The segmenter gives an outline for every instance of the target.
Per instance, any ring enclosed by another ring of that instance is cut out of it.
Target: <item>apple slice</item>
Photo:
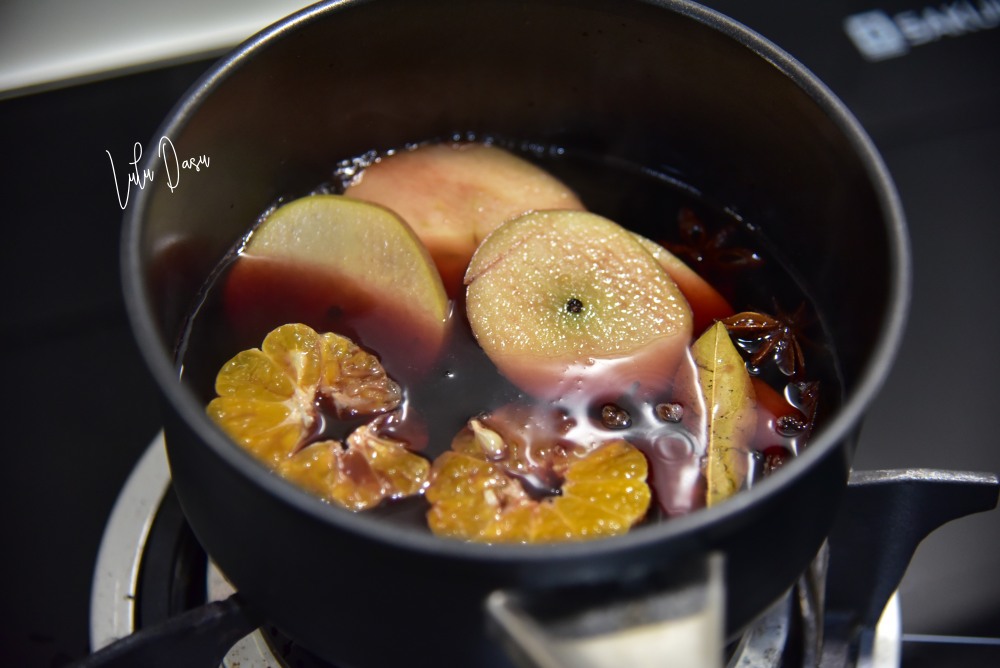
[[[414,371],[422,372],[434,361],[444,343],[450,307],[441,279],[426,249],[411,229],[398,216],[385,208],[336,195],[316,195],[297,199],[278,208],[255,229],[227,277],[224,295],[226,312],[236,331],[252,336],[261,329],[291,322],[303,322],[318,330],[341,333],[378,354],[388,372],[405,379]]]
[[[716,321],[733,315],[735,311],[724,297],[710,284],[684,262],[658,243],[636,234],[637,239],[653,256],[677,284],[693,309],[693,331],[697,334],[703,333]]]
[[[463,274],[474,251],[487,234],[507,220],[532,210],[551,209],[582,209],[583,205],[568,187],[540,168],[496,146],[468,142],[429,144],[387,155],[364,170],[357,181],[346,189],[345,196],[379,204],[393,210],[409,224],[428,248],[438,267],[450,296],[454,297],[461,291]]]
[[[598,215],[580,211],[538,211],[510,220],[486,238],[473,257],[466,275],[468,320],[479,344],[506,377],[528,393],[541,398],[586,401],[654,391],[669,385],[679,360],[685,355],[692,329],[691,309],[675,283],[630,231]]]

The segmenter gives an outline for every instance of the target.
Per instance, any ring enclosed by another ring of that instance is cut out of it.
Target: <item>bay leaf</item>
[[[747,475],[750,461],[749,446],[756,428],[757,417],[755,392],[743,359],[733,343],[727,330],[721,322],[717,322],[692,345],[692,355],[698,368],[699,384],[705,404],[707,442],[704,469],[707,485],[707,505],[711,506],[728,498],[742,487]]]

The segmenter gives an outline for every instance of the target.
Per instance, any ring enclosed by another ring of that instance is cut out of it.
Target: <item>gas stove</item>
[[[128,478],[110,516],[98,553],[90,610],[91,647],[116,649],[115,641],[124,638],[153,657],[167,649],[183,653],[169,656],[168,665],[178,660],[186,665],[212,665],[217,662],[225,668],[269,668],[280,666],[303,668],[336,668],[314,656],[266,622],[261,624],[241,608],[236,592],[202,550],[188,528],[172,490],[162,434],[158,434],[149,445]],[[936,518],[899,525],[890,519],[868,524],[855,518],[842,523],[795,587],[731,641],[724,653],[729,668],[771,668],[795,666],[894,668],[901,665],[902,635],[899,600],[893,590],[911,554],[906,550],[942,521],[995,506],[1000,485],[995,476],[919,471],[858,474],[852,481],[846,506],[848,514],[853,507],[870,518],[873,507],[887,511],[899,499],[909,509],[928,502],[937,508]],[[845,613],[862,612],[858,604],[871,602],[876,613],[858,641],[846,634],[840,622]],[[904,546],[877,566],[854,543],[862,541],[879,547],[880,540]],[[124,655],[135,659],[132,653],[109,653],[86,658],[80,667],[117,666]],[[194,636],[194,628],[211,627],[211,635]]]
[[[111,514],[99,549],[91,600],[91,646],[104,649],[120,638],[138,638],[137,631],[147,634],[144,641],[158,652],[161,642],[175,648],[179,637],[191,635],[192,628],[212,622],[216,626],[211,641],[188,650],[186,657],[219,655],[222,668],[332,668],[272,626],[242,614],[235,590],[205,554],[187,526],[172,490],[162,433],[155,436],[127,479]],[[816,623],[822,616],[815,594],[822,584],[818,576],[826,574],[829,556],[826,548],[799,584],[732,641],[726,651],[727,666],[745,668],[774,668],[793,665],[811,665],[822,652],[822,634]],[[858,644],[857,655],[841,665],[893,668],[900,666],[901,624],[898,597],[890,596],[868,640]],[[981,501],[987,505],[996,498],[997,481],[984,478],[968,481],[981,489]],[[94,654],[87,665],[106,666],[110,660]],[[838,632],[833,618],[825,634]],[[848,570],[865,570],[862,564],[853,564]]]
[[[221,594],[163,479],[134,483],[160,426],[156,392],[132,342],[120,295],[117,260],[120,210],[107,155],[131,159],[134,142],[146,143],[176,100],[212,63],[201,53],[152,64],[42,91],[9,91],[0,103],[0,135],[5,150],[4,191],[8,206],[0,263],[7,305],[0,329],[6,376],[7,459],[0,475],[0,493],[9,539],[0,562],[9,576],[4,593],[0,656],[8,665],[57,666],[81,659],[96,645],[120,633],[91,611],[100,597],[129,608],[110,613],[142,628]],[[924,468],[1000,472],[1000,454],[990,420],[1000,363],[991,335],[1000,326],[991,288],[1000,278],[993,250],[999,246],[1000,102],[1000,5],[994,0],[950,2],[829,2],[817,7],[782,1],[747,3],[719,1],[707,3],[768,36],[815,71],[854,111],[880,148],[900,191],[910,227],[914,265],[914,293],[908,330],[893,371],[865,421],[856,470]],[[898,639],[888,641],[905,667],[939,665],[992,666],[1000,664],[1000,580],[995,577],[996,554],[1000,551],[1000,513],[994,510],[950,522],[922,542],[897,589]],[[144,592],[105,589],[102,541],[122,490],[132,484],[147,489],[147,501],[125,504],[149,513],[148,539],[165,546],[169,556],[144,558],[135,574]]]
[[[809,569],[789,592],[728,643],[722,654],[727,668],[772,668],[798,666],[897,668],[902,665],[902,628],[899,601],[895,589],[917,543],[943,522],[996,506],[1000,483],[995,475],[919,470],[857,472],[851,479],[843,517]],[[98,553],[91,598],[90,622],[91,647],[104,651],[85,658],[77,668],[109,668],[140,660],[141,665],[161,665],[158,657],[167,656],[166,665],[219,665],[225,668],[338,668],[312,655],[273,626],[244,610],[236,592],[196,542],[172,491],[163,435],[157,434],[133,469],[112,510]],[[530,646],[536,638],[528,637],[509,607],[494,616],[498,622],[497,640],[502,641],[507,631],[519,645]],[[686,647],[694,616],[685,614],[662,632],[679,634],[678,645]],[[674,600],[690,595],[690,587],[670,592]],[[533,661],[522,665],[540,668],[551,664]],[[504,662],[488,668],[512,668]],[[691,666],[707,665],[695,659]],[[872,551],[883,556],[873,560]]]

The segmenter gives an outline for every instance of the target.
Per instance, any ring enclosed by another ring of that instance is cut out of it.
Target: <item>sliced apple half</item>
[[[237,331],[253,331],[287,322],[304,322],[317,330],[340,332],[376,353],[388,371],[404,379],[413,371],[424,371],[438,355],[445,339],[450,306],[442,281],[425,247],[405,222],[386,208],[336,195],[316,195],[297,199],[278,208],[255,229],[228,276],[224,294],[226,312]]]
[[[733,315],[734,311],[726,299],[710,284],[682,260],[671,253],[661,245],[649,239],[637,234],[637,239],[643,246],[658,262],[677,284],[692,308],[694,321],[693,330],[696,335],[704,332],[716,321]]]
[[[461,292],[463,274],[477,246],[494,229],[507,220],[532,210],[553,209],[582,209],[583,205],[572,191],[549,173],[501,148],[481,143],[455,142],[423,145],[411,150],[403,150],[381,158],[362,172],[358,180],[345,190],[346,196],[382,205],[396,212],[410,225],[428,248],[440,271],[450,295],[455,296]]]
[[[658,390],[668,386],[691,338],[692,322],[690,307],[673,280],[630,231],[596,214],[579,211],[538,211],[509,221],[490,234],[475,252],[466,275],[468,320],[479,344],[506,377],[529,394],[547,399],[585,400]]]

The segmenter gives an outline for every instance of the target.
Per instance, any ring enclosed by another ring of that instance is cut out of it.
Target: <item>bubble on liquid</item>
[[[628,411],[621,407],[615,404],[609,403],[601,407],[601,423],[605,428],[617,430],[622,429],[628,429],[632,424],[632,419]]]
[[[689,439],[676,435],[657,437],[653,442],[653,449],[658,459],[666,461],[686,461],[691,459],[694,454],[694,449],[692,444]]]
[[[784,396],[789,403],[806,415],[811,415],[818,400],[819,383],[815,381],[805,381],[803,382],[793,382],[786,385],[784,391]]]
[[[780,445],[768,446],[763,451],[763,460],[761,463],[762,472],[764,476],[768,476],[786,464],[794,455],[792,451],[785,447]]]
[[[778,434],[787,437],[794,437],[802,434],[807,430],[808,425],[806,421],[794,415],[784,415],[777,418],[775,422],[775,429]]]
[[[684,408],[680,403],[674,402],[664,402],[656,405],[655,412],[658,418],[664,422],[679,423],[683,419],[684,413]]]

